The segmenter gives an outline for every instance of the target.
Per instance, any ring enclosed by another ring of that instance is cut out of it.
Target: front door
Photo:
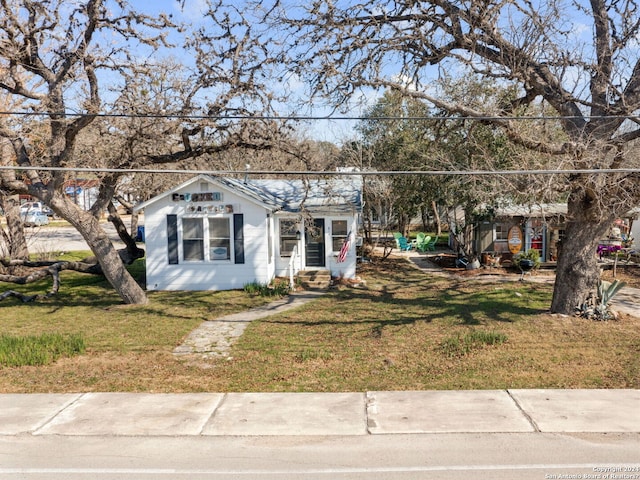
[[[324,219],[314,219],[314,226],[310,229],[305,229],[305,243],[306,247],[305,254],[306,267],[325,267],[325,252],[324,229]]]

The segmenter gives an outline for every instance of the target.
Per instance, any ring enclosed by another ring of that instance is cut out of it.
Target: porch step
[[[331,276],[329,270],[305,270],[298,272],[297,277],[301,286],[306,289],[329,289],[331,282]]]

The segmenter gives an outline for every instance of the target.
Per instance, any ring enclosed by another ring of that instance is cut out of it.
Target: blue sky
[[[174,15],[177,20],[192,23],[196,23],[202,19],[204,10],[206,12],[206,2],[203,0],[185,0],[185,7],[181,8],[179,0],[138,0],[132,3],[135,7],[151,13],[165,13]]]
[[[150,14],[156,14],[163,13],[172,15],[173,20],[179,23],[183,22],[196,27],[206,23],[203,19],[203,15],[206,10],[206,0],[185,0],[184,8],[180,7],[182,2],[174,0],[132,0],[132,6]],[[330,141],[339,142],[348,140],[353,137],[353,129],[355,122],[343,120],[335,120],[333,121],[318,121],[306,122],[300,129],[301,134],[322,141]],[[331,112],[326,106],[308,104],[308,111],[299,110],[301,108],[283,105],[280,114],[285,115],[297,114],[303,116],[328,116]],[[286,87],[295,94],[303,96],[306,89],[303,83],[298,81],[294,78],[290,78]],[[341,116],[359,116],[363,114],[363,107],[354,107],[349,114],[337,114]],[[373,94],[367,103],[372,104],[379,95]],[[186,55],[179,60],[185,61],[189,56]]]
[[[170,15],[177,22],[182,22],[196,27],[205,23],[203,14],[206,9],[206,0],[184,0],[184,7],[181,6],[182,1],[172,0],[131,0],[132,4],[137,8],[152,14],[164,13]],[[337,141],[346,140],[353,136],[352,129],[355,123],[342,120],[309,122],[300,131],[318,140]],[[296,113],[302,116],[326,116],[332,113],[327,107],[309,104],[305,107],[297,107],[294,111],[291,105],[282,105],[281,115],[289,115]],[[588,42],[591,34],[591,28],[585,24],[575,21],[581,14],[575,11],[573,17],[566,20],[573,24],[572,40],[578,44],[583,40]],[[353,107],[349,109],[347,114],[343,113],[336,115],[357,117],[363,115],[365,107],[373,105],[380,96],[380,92],[369,91],[365,97],[364,107],[353,101]],[[305,85],[294,77],[289,77],[287,85],[272,84],[274,88],[282,90],[287,89],[304,98],[306,90]],[[189,54],[173,54],[189,66]],[[447,68],[450,73],[457,69],[450,65]],[[571,80],[570,70],[566,75],[565,80]],[[389,71],[389,77],[398,72]],[[437,72],[437,67],[433,67],[434,76]],[[579,78],[573,80],[579,83]]]
[[[137,8],[152,14],[164,13],[171,15],[176,22],[183,22],[197,27],[204,23],[203,17],[206,10],[206,0],[184,0],[184,7],[181,6],[182,1],[172,0],[131,0],[132,4]],[[335,141],[346,140],[352,136],[352,130],[354,123],[342,120],[313,122],[304,129],[309,135],[319,140]],[[591,35],[591,28],[577,20],[582,14],[576,11],[567,21],[573,26],[572,40],[578,44],[582,41],[588,42]],[[357,117],[362,115],[366,107],[373,105],[380,96],[381,92],[368,91],[364,97],[364,107],[360,105],[356,106],[359,102],[353,101],[353,107],[348,110],[348,114],[336,114],[336,115]],[[325,116],[330,114],[330,110],[322,106],[309,104],[306,109],[298,107],[294,112],[304,116]],[[306,90],[305,85],[294,77],[290,77],[286,86],[281,87],[291,90],[295,94],[303,96]],[[286,115],[292,115],[292,107],[284,104],[280,113]],[[451,73],[455,66],[450,65],[445,67]],[[181,61],[187,60],[189,55],[180,56]],[[437,75],[438,67],[433,67],[433,75]],[[390,71],[389,77],[399,73]],[[571,79],[571,75],[567,74],[566,80]],[[428,80],[424,78],[424,84],[428,85]],[[276,83],[274,88],[280,88]]]

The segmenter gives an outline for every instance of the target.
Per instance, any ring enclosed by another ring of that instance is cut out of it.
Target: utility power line
[[[363,171],[338,171],[334,170],[324,171],[306,170],[302,171],[290,170],[221,170],[134,168],[127,169],[119,168],[65,167],[9,166],[0,166],[0,171],[10,170],[17,171],[35,170],[40,171],[55,171],[75,173],[111,173],[134,174],[138,173],[207,175],[214,176],[249,175],[311,176],[393,176],[402,175],[444,176],[453,175],[457,176],[474,175],[480,176],[495,175],[555,175],[578,174],[627,174],[640,173],[640,168],[602,169],[566,169],[560,170],[556,169],[510,170],[417,170]]]
[[[441,121],[448,120],[452,121],[467,120],[490,121],[518,121],[533,120],[537,121],[558,120],[632,119],[640,122],[640,115],[592,115],[558,116],[545,115],[533,116],[501,116],[497,115],[465,116],[428,115],[424,116],[315,116],[281,115],[219,115],[197,114],[167,113],[112,113],[104,112],[92,114],[67,111],[61,112],[7,111],[0,111],[0,115],[31,116],[41,117],[48,116],[92,117],[105,118],[133,118],[203,120],[236,120],[299,121],[393,121],[401,120],[406,121]]]

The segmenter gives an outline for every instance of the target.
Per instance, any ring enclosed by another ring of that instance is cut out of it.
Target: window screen
[[[204,260],[204,242],[203,223],[202,219],[196,218],[182,218],[183,236],[183,245],[184,259],[190,261],[200,261]]]

